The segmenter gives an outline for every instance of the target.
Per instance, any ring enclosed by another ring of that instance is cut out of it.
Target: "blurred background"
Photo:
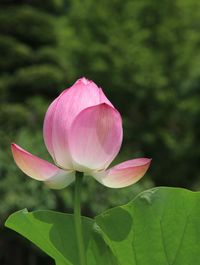
[[[0,0],[0,265],[22,265],[55,264],[30,243],[13,232],[3,228],[4,221],[12,212],[26,207],[30,210],[41,209],[48,209],[72,212],[72,201],[73,185],[61,191],[48,190],[44,185],[25,176],[14,164],[10,150],[10,143],[15,142],[34,154],[51,161],[43,142],[42,133],[43,118],[49,103],[64,89],[72,85],[76,79],[84,76],[95,81],[119,110],[123,117],[124,139],[121,151],[115,163],[128,159],[144,156],[153,158],[151,168],[142,180],[137,184],[127,188],[114,190],[103,187],[90,177],[85,178],[83,190],[83,213],[88,216],[93,216],[110,207],[125,203],[145,189],[160,185],[184,187],[194,190],[200,190],[200,37],[200,0],[115,0],[111,1],[105,0],[98,1],[88,0]]]

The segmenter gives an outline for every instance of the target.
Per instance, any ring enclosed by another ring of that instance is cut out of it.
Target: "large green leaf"
[[[124,206],[114,208],[96,217],[96,225],[92,219],[84,217],[82,220],[83,224],[84,238],[87,254],[88,265],[156,265],[183,265],[200,264],[200,193],[195,193],[187,190],[170,188],[157,188],[141,193],[138,197],[128,204]],[[33,242],[56,261],[56,265],[78,265],[78,254],[73,221],[73,215],[59,213],[48,211],[38,211],[31,213],[24,210],[10,216],[6,223],[6,226],[18,232]],[[113,255],[102,239],[100,233],[112,251]]]
[[[182,189],[170,188],[154,188],[154,189],[141,193],[138,197],[126,205],[114,208],[100,215],[95,219],[105,240],[112,250],[120,265],[195,265],[200,264],[200,193],[197,193]]]
[[[43,211],[29,212],[26,210],[22,210],[11,215],[6,222],[6,226],[16,231],[31,241],[56,261],[56,265],[79,265],[79,259],[74,226],[74,220],[73,215],[60,213],[51,211]],[[96,228],[93,220],[85,217],[82,218],[85,245],[87,254],[87,261],[88,265],[105,265],[103,264],[113,265],[117,264],[112,254],[109,249],[105,244],[100,235],[97,228]]]

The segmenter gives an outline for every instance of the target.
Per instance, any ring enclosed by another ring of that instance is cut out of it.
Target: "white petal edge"
[[[51,178],[45,181],[45,183],[49,188],[54,189],[58,189],[56,190],[62,189],[68,186],[73,182],[75,181],[75,173],[74,171],[70,171],[60,170],[60,172],[59,173],[55,175]]]

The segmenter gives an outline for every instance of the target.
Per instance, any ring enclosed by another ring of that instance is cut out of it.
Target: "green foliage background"
[[[42,137],[42,125],[45,112],[49,104],[63,89],[72,85],[75,80],[83,76],[93,80],[104,89],[105,93],[122,114],[124,125],[124,142],[117,162],[140,156],[153,157],[153,162],[151,168],[143,180],[134,186],[119,190],[107,189],[90,178],[85,178],[83,197],[83,211],[85,215],[93,216],[110,207],[127,202],[142,190],[157,185],[186,187],[196,190],[200,187],[200,125],[200,88],[200,4],[199,0],[164,0],[160,2],[152,0],[115,0],[111,1],[73,0],[1,0],[0,5],[0,224],[0,261],[1,265],[50,264],[49,260],[25,241],[6,229],[2,229],[5,218],[14,211],[26,207],[31,210],[38,209],[55,209],[72,213],[72,197],[73,185],[65,190],[56,192],[49,190],[40,183],[25,176],[14,164],[10,150],[10,143],[15,142],[36,155],[52,161],[45,148]]]

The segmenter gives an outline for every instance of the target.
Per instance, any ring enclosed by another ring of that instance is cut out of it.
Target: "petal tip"
[[[17,148],[15,147],[18,146],[14,143],[11,143],[11,149]]]
[[[144,165],[148,165],[149,164],[150,165],[152,161],[152,158],[143,158],[144,160]]]
[[[13,154],[14,157],[14,153],[18,152],[18,150],[19,152],[21,148],[16,144],[15,143],[11,143],[11,150]]]
[[[82,85],[87,85],[91,83],[93,83],[93,81],[86,78],[86,77],[82,77],[78,79],[75,83],[75,84],[80,83],[84,84]]]

